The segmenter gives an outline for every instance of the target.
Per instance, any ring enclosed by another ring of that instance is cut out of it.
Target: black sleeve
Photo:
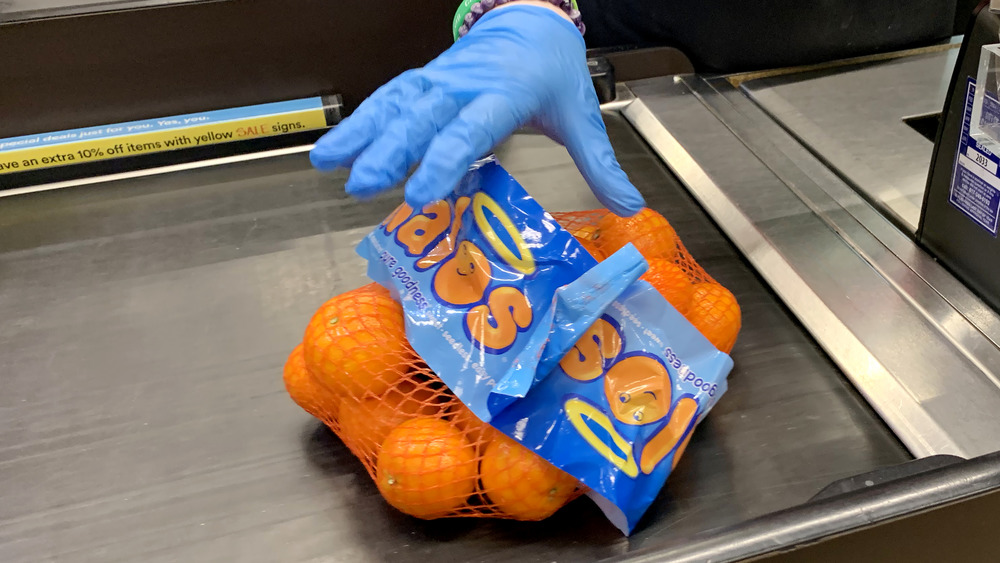
[[[654,46],[676,46],[689,57],[700,72],[729,72],[800,65],[930,44],[951,37],[958,0],[577,0],[587,28],[587,47]]]

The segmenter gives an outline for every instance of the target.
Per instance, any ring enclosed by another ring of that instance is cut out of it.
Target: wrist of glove
[[[423,68],[407,71],[375,92],[349,117],[319,140],[310,155],[313,165],[321,170],[351,167],[346,192],[360,198],[370,197],[403,181],[410,170],[420,163],[405,185],[406,202],[416,209],[450,194],[471,164],[521,127],[531,123],[565,146],[598,199],[616,215],[633,215],[645,204],[618,164],[606,132],[588,70],[584,41],[574,25],[552,10],[537,6],[512,5],[487,12],[463,38]]]

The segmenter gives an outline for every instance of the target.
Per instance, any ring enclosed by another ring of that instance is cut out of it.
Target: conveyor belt
[[[400,515],[385,504],[363,470],[336,438],[292,404],[282,388],[281,367],[314,309],[331,295],[362,284],[364,269],[352,246],[395,205],[398,195],[363,204],[345,198],[342,174],[324,178],[312,171],[304,154],[0,199],[0,523],[0,560],[11,563],[56,559],[79,561],[462,561],[466,560],[589,561],[649,546],[654,538],[689,536],[804,502],[833,480],[909,459],[907,453],[622,118],[608,115],[608,128],[623,165],[653,207],[665,213],[698,261],[739,297],[745,319],[728,392],[697,432],[680,466],[632,538],[624,538],[583,498],[545,523],[473,521],[422,522]],[[564,152],[541,136],[517,135],[498,152],[505,165],[549,209],[585,209],[597,205]]]

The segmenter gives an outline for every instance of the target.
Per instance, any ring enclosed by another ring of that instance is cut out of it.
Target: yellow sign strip
[[[0,153],[0,174],[20,172],[74,163],[88,162],[195,147],[256,138],[260,138],[327,127],[326,117],[322,107],[303,111],[235,120],[185,128],[128,135],[10,151]]]

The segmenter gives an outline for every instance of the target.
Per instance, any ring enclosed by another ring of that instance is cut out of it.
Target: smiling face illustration
[[[670,409],[671,399],[671,390],[669,374],[664,366],[655,359],[643,356],[633,356],[620,361],[609,370],[605,376],[605,393],[613,414],[622,423],[633,425],[649,424],[663,418]]]
[[[579,381],[590,381],[596,379],[602,375],[607,361],[617,356],[621,350],[622,344],[621,337],[614,326],[604,319],[598,319],[578,340],[562,359],[559,365],[568,376]]]
[[[485,292],[491,281],[492,270],[489,262],[480,248],[470,241],[463,241],[458,246],[453,256],[441,264],[434,276],[434,288],[436,293],[442,300],[455,305],[467,305],[482,300]]]

